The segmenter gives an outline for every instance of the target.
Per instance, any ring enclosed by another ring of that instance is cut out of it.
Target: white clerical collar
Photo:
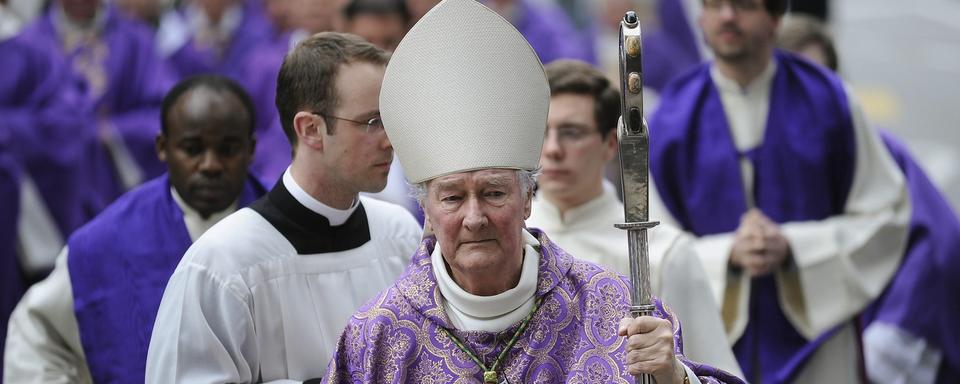
[[[170,192],[174,200],[183,213],[183,218],[187,228],[191,241],[195,241],[205,232],[215,224],[236,210],[238,203],[236,200],[224,210],[212,214],[206,219],[198,212],[184,201],[175,188],[170,187]]]
[[[441,245],[437,243],[431,256],[431,262],[440,292],[444,299],[448,315],[455,328],[462,330],[476,330],[494,332],[501,331],[521,320],[528,314],[536,291],[538,276],[540,254],[535,248],[540,242],[524,228],[523,232],[524,252],[520,279],[517,286],[495,296],[477,296],[463,290],[453,279],[447,271],[446,264],[441,253]]]
[[[316,199],[299,186],[299,184],[294,180],[289,166],[284,173],[282,179],[283,185],[294,198],[302,205],[314,212],[327,218],[331,226],[339,226],[346,222],[359,205],[359,199],[355,199],[352,205],[345,210],[336,209],[325,204]]]
[[[710,74],[712,79],[716,85],[722,92],[744,94],[751,94],[765,90],[769,90],[777,66],[775,60],[771,58],[766,67],[758,76],[745,87],[741,87],[736,80],[729,78],[722,74],[716,65],[711,65]]]
[[[235,4],[231,5],[225,10],[218,23],[214,25],[206,13],[198,5],[190,4],[185,9],[187,21],[191,31],[195,34],[200,31],[209,30],[211,29],[216,30],[218,35],[225,38],[232,36],[242,22],[244,10],[240,4]]]

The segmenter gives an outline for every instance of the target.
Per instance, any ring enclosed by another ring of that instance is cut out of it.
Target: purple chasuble
[[[905,146],[891,134],[881,131],[881,136],[890,152],[905,176],[911,203],[911,220],[906,254],[898,271],[883,295],[864,314],[865,323],[877,321],[895,326],[923,339],[943,352],[943,357],[937,377],[937,383],[955,382],[960,373],[960,304],[956,295],[960,290],[960,235],[960,222],[951,207],[910,154]]]
[[[657,26],[644,31],[642,36],[644,55],[644,71],[643,78],[645,86],[659,91],[673,78],[693,68],[702,61],[697,41],[683,7],[682,0],[659,0],[657,7],[657,13],[659,21]]]
[[[107,5],[103,28],[95,39],[83,41],[67,51],[54,25],[55,13],[52,9],[21,33],[30,44],[56,47],[62,58],[85,82],[87,98],[93,105],[99,123],[112,126],[112,130],[97,129],[118,136],[147,180],[165,172],[165,167],[157,158],[155,152],[155,139],[160,131],[160,106],[164,95],[173,84],[173,78],[167,68],[156,54],[152,30],[146,25],[122,15],[111,5]],[[106,205],[122,192],[124,187],[114,171],[113,161],[105,151],[101,151],[89,182],[100,187],[101,207]]]
[[[96,383],[130,383],[143,381],[148,348],[155,319],[165,287],[181,258],[192,242],[184,222],[182,210],[171,195],[168,178],[165,174],[125,194],[88,224],[77,231],[68,241],[69,253],[67,260],[74,300],[74,307],[81,340],[92,377]],[[249,177],[238,201],[238,208],[245,206],[264,194],[266,190],[254,178]]]
[[[825,219],[843,212],[852,181],[855,157],[854,132],[846,94],[839,79],[821,68],[787,53],[775,52],[776,73],[773,79],[765,135],[761,144],[745,153],[739,153],[734,144],[719,95],[710,75],[710,64],[703,64],[696,70],[678,78],[664,89],[659,107],[651,121],[651,172],[664,203],[683,228],[698,236],[735,232],[747,205],[739,163],[742,156],[750,160],[755,171],[753,200],[757,207],[777,223]],[[776,283],[772,276],[752,279],[749,303],[749,321],[743,335],[734,346],[734,351],[747,378],[758,378],[765,383],[787,383],[821,342],[832,335],[832,330],[810,342],[802,337],[788,321],[779,306]]]
[[[19,167],[12,153],[11,142],[9,138],[8,131],[0,130],[0,213],[0,244],[0,355],[3,355],[9,317],[23,293],[25,289],[23,284],[16,246],[17,223],[19,210]],[[3,378],[3,369],[0,365],[0,378]]]
[[[257,1],[247,1],[241,6],[243,14],[240,23],[229,37],[229,41],[220,53],[213,47],[200,45],[193,37],[182,47],[173,53],[167,60],[180,78],[201,74],[217,74],[229,77],[242,83],[248,75],[243,70],[247,62],[253,58],[259,46],[263,44],[269,43],[272,29],[269,23],[264,19]]]
[[[445,311],[443,301],[432,268],[430,255],[436,243],[435,237],[427,237],[422,243],[407,269],[395,284],[360,308],[349,321],[339,341],[324,381],[332,383],[358,382],[393,383],[449,383],[460,380],[482,380],[483,370],[459,348],[439,328],[448,329],[484,362],[491,364],[519,327],[520,322],[501,332],[463,331],[453,329]],[[549,382],[554,383],[633,383],[632,377],[625,373],[625,338],[617,335],[620,319],[629,313],[629,288],[625,277],[597,265],[569,256],[538,229],[530,232],[540,240],[540,257],[536,296],[542,303],[531,319],[526,330],[507,354],[498,371],[499,377],[513,383]],[[657,300],[654,316],[673,321],[676,355],[706,383],[742,383],[740,379],[718,369],[690,362],[683,356],[680,327],[667,307]]]
[[[95,202],[94,189],[88,182],[97,147],[91,104],[84,98],[81,83],[65,63],[57,48],[48,44],[34,44],[25,36],[21,35],[16,37],[0,42],[0,95],[0,129],[8,140],[8,152],[36,184],[44,204],[52,216],[61,235],[65,238],[90,218],[100,207]]]

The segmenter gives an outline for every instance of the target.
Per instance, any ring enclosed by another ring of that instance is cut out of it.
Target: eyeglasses
[[[340,120],[356,124],[364,127],[364,132],[370,134],[379,132],[384,130],[383,122],[380,116],[373,117],[366,121],[360,121],[329,115],[324,115],[319,113],[313,112],[309,113],[319,116],[323,118],[329,118],[337,120]]]
[[[558,141],[562,143],[569,144],[576,143],[593,134],[598,134],[601,132],[595,131],[589,131],[583,127],[574,125],[563,125],[553,129],[547,129],[547,134],[548,136],[550,131],[555,131]]]
[[[722,10],[724,5],[728,5],[734,10],[739,12],[750,11],[755,11],[761,9],[761,4],[756,0],[704,0],[703,5],[704,9],[708,11],[715,12]]]

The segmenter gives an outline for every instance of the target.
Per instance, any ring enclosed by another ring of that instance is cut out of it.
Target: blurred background
[[[15,236],[21,258],[34,260],[27,276],[42,277],[67,236],[123,192],[159,174],[164,168],[153,153],[153,139],[159,131],[159,104],[164,92],[178,80],[201,72],[228,75],[242,84],[253,97],[258,117],[256,126],[257,148],[252,171],[270,187],[290,162],[290,147],[280,125],[274,103],[276,76],[285,53],[304,37],[324,30],[356,33],[386,50],[396,49],[407,29],[440,0],[0,0],[0,153],[15,170],[11,188],[20,191],[0,208],[0,214],[16,223],[2,234]],[[803,13],[823,22],[835,39],[840,74],[854,90],[874,127],[891,131],[904,140],[932,179],[955,208],[960,209],[960,85],[960,0],[794,0],[788,17]],[[545,63],[562,58],[579,59],[600,67],[616,81],[619,21],[627,9],[638,11],[644,31],[644,77],[649,113],[656,105],[656,95],[673,77],[710,58],[696,24],[702,0],[480,0],[516,26]],[[386,190],[376,196],[418,210],[410,200],[401,170],[396,169]],[[608,172],[614,182],[620,172]]]
[[[855,89],[872,123],[886,128],[903,138],[936,184],[941,188],[956,210],[960,209],[960,108],[960,40],[960,0],[920,0],[907,2],[892,0],[838,0],[832,2],[830,25],[836,36],[842,75]]]

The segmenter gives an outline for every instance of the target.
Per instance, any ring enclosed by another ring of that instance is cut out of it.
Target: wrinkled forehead
[[[470,186],[481,187],[499,186],[506,187],[518,185],[519,181],[517,174],[517,170],[513,169],[495,168],[486,168],[482,169],[455,173],[438,177],[428,181],[428,188],[432,190],[437,190],[453,188],[465,188]]]

